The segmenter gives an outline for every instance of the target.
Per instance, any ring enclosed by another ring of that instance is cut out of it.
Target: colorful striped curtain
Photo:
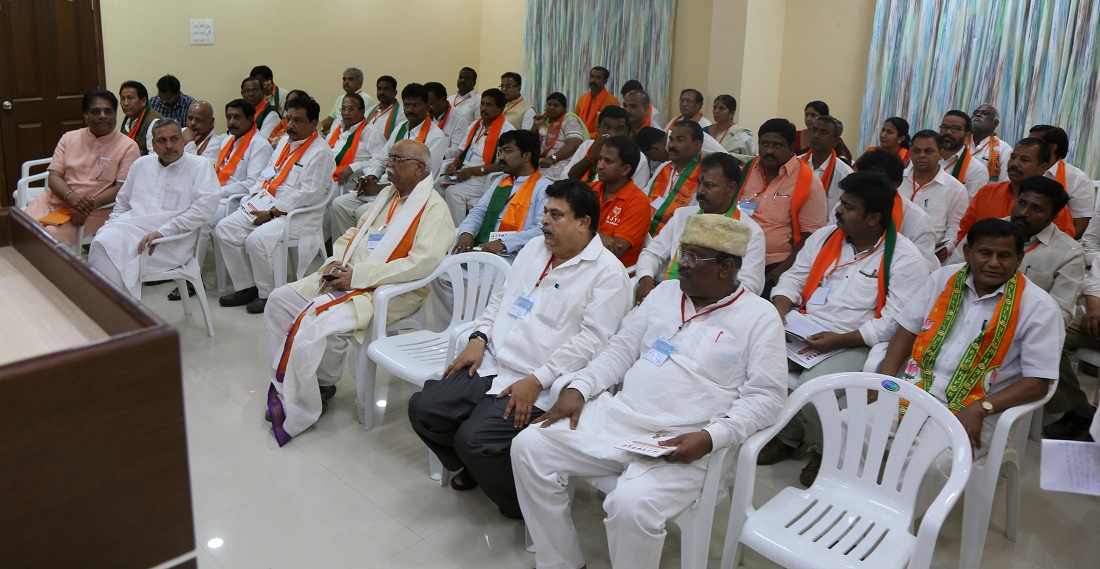
[[[1053,124],[1067,130],[1070,140],[1068,160],[1095,179],[1100,177],[1100,115],[1095,107],[1100,96],[1100,2],[1091,0],[878,0],[868,63],[859,148],[875,145],[883,119],[898,115],[910,121],[912,132],[925,128],[937,128],[945,111],[955,108],[970,112],[980,104],[990,103],[1001,112],[999,135],[1011,144],[1027,135],[1028,129],[1035,124]]]
[[[581,95],[588,91],[588,73],[592,66],[604,66],[611,74],[607,89],[619,99],[619,89],[628,79],[637,79],[645,88],[655,106],[666,100],[671,76],[672,39],[676,0],[532,0],[527,2],[523,66],[523,96],[541,111],[546,96],[555,91],[565,93],[571,111]]]

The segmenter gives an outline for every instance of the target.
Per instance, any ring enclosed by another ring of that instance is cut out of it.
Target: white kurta
[[[440,190],[444,195],[455,225],[459,225],[466,215],[469,208],[472,208],[486,191],[489,176],[473,176],[465,181],[444,187]],[[486,151],[485,147],[488,137],[488,125],[484,125],[484,120],[481,124],[473,122],[462,136],[459,148],[459,155],[466,145],[471,133],[476,129],[468,151],[462,164],[463,168],[475,168],[494,161],[496,156],[485,156]],[[500,134],[514,130],[513,126],[505,119],[500,130]]]
[[[664,130],[667,132],[670,132],[677,121],[684,120],[683,114],[678,116],[670,120],[666,125]],[[704,128],[711,125],[712,123],[708,118],[704,116],[700,116],[700,119],[697,121],[700,126]]]
[[[458,115],[465,118],[468,124],[472,124],[479,116],[481,97],[475,88],[464,95],[456,93],[448,97],[448,101],[451,105],[458,113]],[[463,138],[462,143],[466,142]]]
[[[899,233],[907,237],[920,252],[924,258],[929,272],[934,271],[942,265],[935,253],[936,247],[935,234],[929,217],[925,211],[904,196],[899,193],[898,198],[902,200],[903,210],[903,217],[901,225],[898,229]],[[836,226],[835,209],[829,213],[827,225]]]
[[[943,244],[949,255],[958,246],[957,235],[959,231],[959,224],[969,204],[970,198],[965,186],[941,167],[932,180],[923,186],[915,183],[912,165],[906,169],[902,183],[898,191],[927,213],[933,228],[936,245]]]
[[[137,245],[145,235],[154,232],[170,237],[197,229],[213,216],[218,200],[218,181],[209,163],[200,157],[185,153],[169,166],[163,166],[155,154],[144,156],[135,161],[124,184],[117,194],[114,210],[107,222],[96,234],[89,253],[89,263],[117,285],[126,289],[134,298],[141,299],[140,263]],[[176,268],[187,262],[194,254],[197,235],[158,245],[147,259],[147,271],[161,271]]]
[[[373,175],[381,181],[388,181],[385,172],[384,160],[389,154],[394,145],[403,140],[418,140],[425,128],[429,129],[423,143],[428,147],[431,157],[431,162],[428,166],[430,172],[437,172],[441,167],[448,144],[448,140],[444,132],[430,120],[425,120],[415,127],[406,128],[402,134],[401,124],[393,130],[389,138],[364,166],[362,171],[364,175]]]
[[[403,123],[407,120],[399,102],[393,102],[388,109],[383,110],[379,109],[380,104],[376,104],[372,107],[369,107],[365,115],[368,125],[378,130],[384,140]],[[386,129],[393,113],[399,113],[391,131],[387,134]]]
[[[444,160],[449,160],[454,158],[461,150],[461,146],[465,141],[463,137],[467,130],[470,124],[469,118],[463,113],[451,107],[446,115],[446,119],[441,125],[440,122],[444,117],[433,117],[432,120],[442,131],[446,139],[446,151],[444,155]]]
[[[335,158],[348,142],[349,138],[353,136],[359,136],[359,142],[352,162],[350,165],[354,174],[340,187],[340,191],[350,191],[354,189],[357,181],[355,175],[363,172],[374,156],[380,152],[385,144],[385,139],[379,130],[368,127],[365,120],[348,129],[342,122],[335,125],[326,140],[332,151],[334,162],[334,176],[339,170]]]
[[[904,235],[898,235],[890,268],[890,284],[880,318],[875,316],[878,293],[879,271],[885,248],[882,243],[855,263],[856,251],[849,241],[844,242],[835,272],[827,272],[822,282],[829,290],[824,305],[808,304],[806,314],[809,319],[836,333],[846,333],[858,329],[867,347],[888,341],[896,330],[897,325],[893,318],[921,287],[929,274],[928,268],[918,249]],[[836,227],[826,226],[813,233],[806,241],[791,268],[782,275],[771,293],[772,297],[783,296],[791,300],[795,307],[801,306],[804,300],[801,295],[813,264],[825,243]]]
[[[1068,205],[1073,218],[1092,218],[1096,192],[1094,183],[1085,172],[1063,160],[1066,171],[1066,190],[1070,198]],[[1049,178],[1056,179],[1058,167],[1058,161],[1043,175]]]
[[[629,278],[621,262],[595,238],[576,256],[549,270],[536,289],[535,285],[553,255],[540,235],[520,251],[503,286],[497,289],[483,313],[475,321],[475,329],[489,336],[489,346],[478,372],[481,376],[497,375],[487,395],[496,395],[517,381],[532,373],[544,387],[533,405],[546,411],[553,405],[549,389],[560,376],[580,369],[603,350],[632,305]],[[521,294],[529,294],[535,303],[529,315],[521,319],[511,315],[509,311]]]
[[[839,185],[842,180],[853,172],[852,168],[842,160],[838,156],[835,160],[834,170],[830,182],[829,187],[825,188],[827,200],[826,218],[825,221],[827,224],[831,221],[835,222],[833,214],[839,202],[840,196],[842,192]],[[821,183],[825,176],[830,160],[826,159],[821,164],[815,165],[812,160],[812,152],[808,152],[798,158],[808,163],[813,169],[813,173],[816,179]]]
[[[221,149],[223,137],[212,131],[208,135],[207,140],[198,144],[194,141],[188,142],[183,149],[185,153],[196,155],[208,160],[212,167],[216,164]],[[198,153],[201,146],[202,152]]]
[[[256,136],[261,138],[265,141],[269,138],[276,128],[281,120],[280,116],[275,111],[267,114],[261,124],[257,124],[258,132]]]
[[[644,154],[640,156],[638,167],[631,180],[640,188],[644,189],[648,187],[647,185],[651,176],[649,164]],[[567,176],[569,172],[577,162],[579,162],[589,152],[594,140],[585,140],[578,148],[570,158],[567,166],[563,171],[563,175]],[[599,158],[595,155],[594,160]]]
[[[968,200],[973,198],[983,186],[989,183],[989,178],[988,171],[984,163],[972,157],[964,178],[961,182],[966,187],[968,194]],[[945,160],[941,159],[939,162],[942,169],[951,174],[957,162],[961,157],[966,147],[965,145],[951,157]]]
[[[635,268],[635,274],[639,277],[649,276],[660,282],[664,280],[670,263],[680,244],[680,239],[690,216],[704,213],[695,207],[681,207],[674,211],[672,216],[658,235],[651,240],[640,253]],[[753,294],[759,295],[763,291],[766,247],[764,235],[758,224],[749,215],[742,215],[740,221],[749,226],[751,233],[746,254],[743,259],[738,278],[742,285]]]
[[[974,159],[979,161],[986,166],[988,172],[992,170],[989,163],[992,148],[995,144],[998,155],[999,177],[995,180],[987,180],[991,182],[1009,181],[1007,167],[1012,148],[1010,144],[995,135],[991,135],[977,144],[972,140],[969,146],[971,152]]]
[[[612,566],[640,568],[657,567],[664,541],[666,520],[687,508],[699,495],[708,455],[691,464],[673,464],[661,459],[651,459],[613,448],[630,438],[655,432],[674,435],[707,430],[715,449],[741,444],[748,436],[773,423],[786,400],[786,367],[784,331],[778,314],[768,302],[740,287],[734,294],[700,310],[682,294],[677,280],[663,282],[626,318],[606,349],[567,384],[588,399],[575,431],[570,429],[567,419],[548,428],[527,428],[512,441],[512,459],[519,500],[537,550],[535,563],[540,567],[580,567],[584,562],[570,515],[567,482],[571,476],[619,475],[619,482],[604,503]],[[671,337],[676,350],[659,367],[643,357],[659,336]],[[622,388],[614,397],[606,389],[621,382]],[[731,304],[702,315],[705,310],[727,304]]]

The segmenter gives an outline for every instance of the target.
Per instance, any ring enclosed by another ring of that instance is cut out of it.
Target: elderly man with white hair
[[[268,415],[276,441],[281,447],[317,421],[324,403],[333,396],[342,373],[350,335],[361,341],[374,315],[371,292],[379,285],[412,281],[428,276],[445,256],[455,231],[445,201],[433,188],[430,150],[417,140],[402,140],[391,148],[385,162],[390,185],[383,189],[369,210],[333,246],[334,253],[316,273],[274,290],[269,298],[264,321],[268,349],[272,359],[271,380],[267,401]],[[428,293],[428,286],[418,290],[395,297],[389,304],[389,318],[391,322],[415,313]]]
[[[115,207],[107,222],[96,234],[89,251],[89,263],[105,278],[139,299],[141,292],[140,255],[148,254],[147,266],[153,270],[168,270],[186,263],[194,252],[197,235],[157,245],[151,244],[155,239],[174,236],[199,228],[212,217],[218,204],[220,185],[208,160],[183,152],[184,144],[180,125],[171,119],[159,119],[152,127],[152,153],[135,161],[125,182],[116,197]]]
[[[746,224],[721,214],[691,215],[680,239],[679,278],[664,281],[626,318],[606,349],[570,381],[552,408],[539,419],[542,428],[527,428],[512,441],[512,462],[520,505],[535,545],[537,568],[579,568],[585,564],[570,513],[569,477],[618,475],[617,485],[604,502],[612,567],[657,568],[666,535],[665,522],[685,510],[700,496],[710,451],[739,444],[758,430],[774,423],[786,399],[786,364],[783,324],[773,307],[741,286],[737,276],[752,232]],[[659,460],[617,448],[623,442],[657,433],[673,437],[659,444],[673,451]],[[605,391],[620,382],[623,386],[615,396]]]

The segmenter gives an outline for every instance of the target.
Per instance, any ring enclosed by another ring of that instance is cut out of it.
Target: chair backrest
[[[876,373],[852,372],[822,376],[801,386],[791,395],[788,408],[798,409],[811,402],[821,417],[823,440],[822,464],[814,487],[854,492],[866,497],[868,504],[912,519],[917,494],[926,471],[943,451],[950,448],[952,453],[952,468],[948,483],[937,498],[937,503],[947,492],[948,508],[959,497],[968,479],[972,462],[972,454],[969,439],[961,424],[944,404],[913,384]],[[891,434],[898,417],[900,399],[908,400],[908,408],[891,440]],[[843,391],[848,408],[842,411],[836,391]],[[879,393],[877,403],[867,404],[867,394],[872,391]]]
[[[46,190],[48,176],[48,172],[41,173],[22,177],[17,181],[17,186],[14,194],[15,204],[19,209],[25,209],[31,201]]]
[[[434,272],[439,275],[446,274],[451,282],[453,292],[452,317],[447,329],[452,328],[460,323],[472,321],[483,312],[492,295],[504,282],[511,268],[508,262],[498,255],[484,252],[470,252],[446,257]]]

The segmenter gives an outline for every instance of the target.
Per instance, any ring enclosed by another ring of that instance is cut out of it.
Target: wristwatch
[[[549,155],[549,156],[555,164],[556,163],[559,161],[555,153]]]
[[[993,404],[984,399],[979,401],[982,408],[986,413],[987,416],[993,414],[994,410]]]
[[[276,218],[275,208],[274,207],[270,209],[269,210],[269,214],[272,219]]]
[[[469,341],[473,341],[475,339],[481,339],[487,346],[488,340],[487,335],[480,331],[476,331],[470,335],[468,339]]]

